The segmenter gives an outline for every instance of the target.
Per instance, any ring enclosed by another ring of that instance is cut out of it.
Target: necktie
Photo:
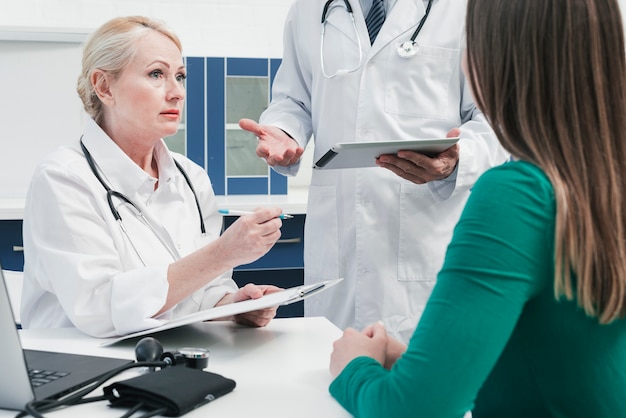
[[[384,7],[383,0],[373,0],[371,8],[368,14],[365,19],[366,24],[370,39],[372,45],[375,39],[379,32],[384,22],[385,18],[385,11]]]

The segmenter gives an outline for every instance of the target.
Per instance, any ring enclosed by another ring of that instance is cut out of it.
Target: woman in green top
[[[469,0],[466,20],[467,44],[465,68],[477,101],[504,146],[516,160],[486,172],[477,182],[453,236],[437,284],[408,348],[387,336],[381,323],[360,331],[348,329],[334,347],[330,367],[334,379],[329,392],[351,413],[360,417],[461,417],[469,410],[474,417],[567,417],[606,418],[626,417],[626,157],[626,61],[620,10],[616,0]]]

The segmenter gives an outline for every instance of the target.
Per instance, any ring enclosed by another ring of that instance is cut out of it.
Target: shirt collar
[[[373,2],[373,0],[359,0],[360,2],[362,12],[363,10],[363,15],[366,16],[369,12],[370,9]]]
[[[86,123],[82,140],[92,157],[98,170],[106,183],[113,189],[125,194],[154,192],[154,184],[157,180],[144,171],[133,161],[122,150],[101,128],[93,119],[89,118]],[[172,157],[162,138],[155,146],[154,151],[159,172],[159,180],[162,184],[174,178],[178,174]]]
[[[371,7],[373,0],[359,0],[361,7],[364,16],[367,16]],[[384,0],[385,10],[386,10],[386,14],[389,14],[390,10],[394,7],[398,0]],[[418,1],[422,1],[427,4],[427,0],[416,0]]]

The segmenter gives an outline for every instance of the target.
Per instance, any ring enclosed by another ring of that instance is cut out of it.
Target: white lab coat
[[[73,146],[59,149],[42,161],[35,170],[26,201],[24,220],[25,265],[21,317],[23,327],[30,328],[75,326],[89,335],[100,337],[122,335],[160,325],[160,321],[211,307],[228,292],[234,292],[237,288],[229,270],[158,318],[153,318],[165,302],[168,292],[167,269],[172,261],[193,252],[220,236],[222,221],[208,176],[202,168],[180,155],[175,156],[190,177],[202,208],[207,234],[203,237],[200,230],[200,221],[193,194],[173,162],[172,156],[163,142],[158,143],[155,151],[159,168],[159,187],[154,191],[155,179],[142,170],[90,119],[87,123],[82,140],[111,188],[126,195],[140,208],[152,227],[148,227],[135,214],[133,209],[116,198],[112,199],[138,252],[121,230],[110,210],[104,189],[90,169],[77,140]]]
[[[337,142],[391,140],[442,137],[453,127],[461,127],[460,158],[456,172],[448,179],[425,185],[413,184],[382,168],[334,170],[314,170],[310,184],[305,231],[305,283],[344,276],[344,281],[328,291],[305,301],[305,316],[325,315],[339,327],[362,327],[382,319],[392,335],[407,341],[416,325],[442,265],[446,247],[474,182],[485,170],[506,160],[508,155],[501,147],[482,114],[476,109],[461,67],[465,0],[435,0],[428,18],[417,39],[421,48],[417,56],[407,59],[397,55],[397,45],[409,39],[424,14],[427,0],[398,0],[388,5],[387,18],[373,46],[369,42],[360,2],[351,1],[363,52],[363,61],[358,71],[328,79],[322,75],[320,61],[320,21],[324,1],[296,0],[286,19],[283,61],[273,85],[273,101],[260,118],[260,123],[281,127],[303,146],[315,136],[315,161]],[[359,55],[354,29],[342,1],[333,2],[328,15],[324,53],[326,74],[354,67]],[[297,165],[276,169],[285,174],[296,174]]]

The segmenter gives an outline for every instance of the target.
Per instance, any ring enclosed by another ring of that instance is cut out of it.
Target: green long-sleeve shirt
[[[472,410],[474,418],[554,417],[609,418],[626,417],[626,320],[618,320],[609,325],[601,325],[570,301],[555,299],[553,287],[554,257],[555,203],[553,187],[540,168],[525,162],[513,162],[487,171],[475,185],[447,251],[445,262],[425,311],[405,353],[389,372],[371,358],[361,357],[353,360],[331,384],[330,392],[349,412],[359,417],[462,417],[466,411]]]

